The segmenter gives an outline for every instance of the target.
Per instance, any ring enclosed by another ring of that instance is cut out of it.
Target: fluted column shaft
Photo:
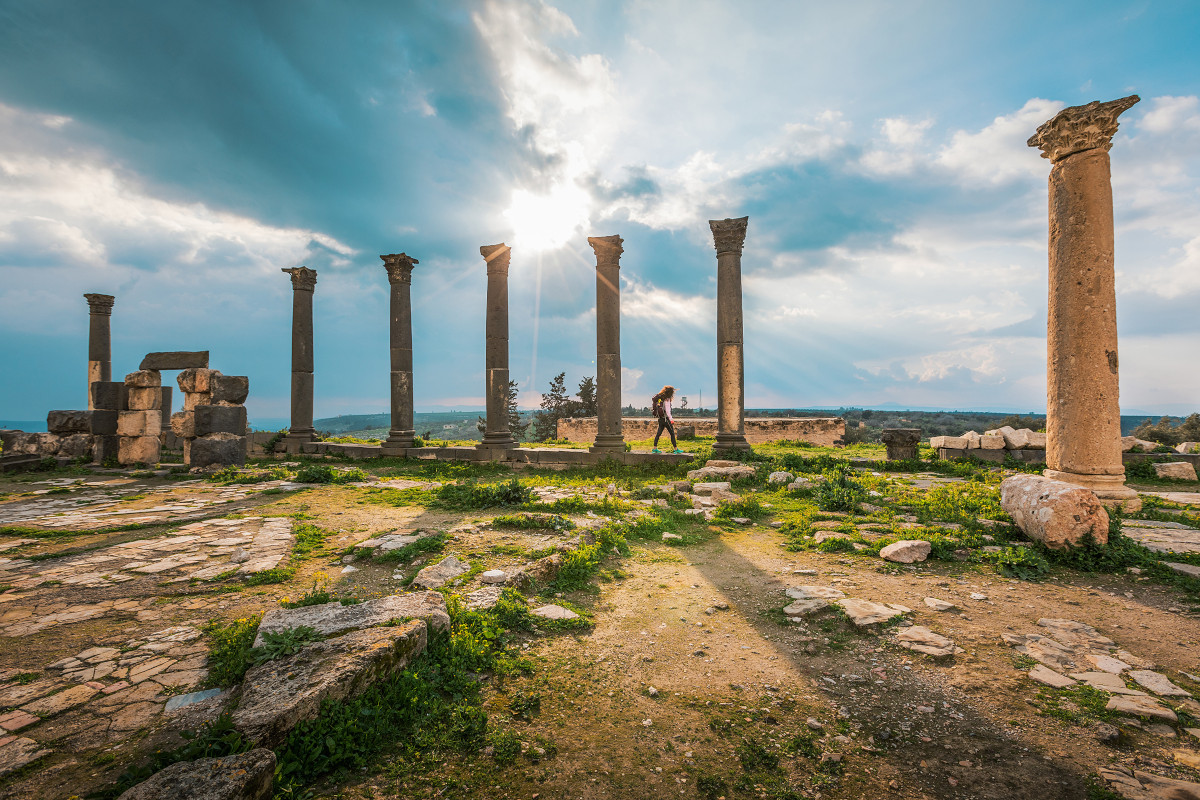
[[[480,251],[487,264],[486,331],[485,355],[486,427],[481,447],[513,447],[517,444],[511,434],[508,416],[509,350],[508,273],[512,249],[501,243],[496,245],[482,246]]]
[[[1101,499],[1114,503],[1136,500],[1136,493],[1124,485],[1120,422],[1114,254],[1114,231],[1109,149],[1117,127],[1117,116],[1139,100],[1135,97],[1065,109],[1041,127],[1028,144],[1041,148],[1052,164],[1049,180],[1049,288],[1047,342],[1047,476],[1091,488]]]
[[[597,294],[596,309],[597,334],[596,389],[597,415],[597,434],[591,452],[624,452],[621,410],[622,385],[620,341],[620,257],[623,251],[621,236],[614,235],[605,237],[589,237],[588,241],[595,253]]]
[[[401,253],[381,256],[390,281],[390,356],[391,426],[387,440],[382,445],[383,452],[390,455],[403,455],[404,449],[414,446],[414,418],[411,294],[410,295],[412,267],[420,262],[416,259]]]
[[[282,269],[282,271],[290,274],[293,287],[291,404],[291,423],[288,436],[290,451],[297,451],[301,442],[310,441],[314,438],[313,417],[314,362],[313,353],[313,297],[317,280],[317,271],[304,267]]]
[[[84,295],[89,305],[88,376],[88,409],[93,410],[93,400],[90,385],[98,381],[111,382],[111,345],[110,322],[112,310],[115,300],[114,296],[93,293]]]
[[[744,435],[744,368],[741,269],[741,254],[749,218],[742,218],[709,221],[717,254],[717,357],[718,397],[718,431],[714,448],[747,450],[751,448]]]

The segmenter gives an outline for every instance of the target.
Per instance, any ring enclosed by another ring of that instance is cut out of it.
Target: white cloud
[[[644,282],[623,274],[621,292],[621,310],[623,319],[636,320],[646,320],[673,326],[685,325],[696,326],[708,325],[715,320],[715,298],[699,295],[689,295],[660,288],[649,282]]]
[[[939,152],[936,158],[937,163],[949,170],[965,183],[978,182],[997,184],[1020,179],[1044,179],[1048,171],[1047,162],[1041,158],[1038,150],[1027,146],[1027,140],[1041,124],[1055,115],[1064,105],[1059,102],[1034,97],[1015,113],[996,117],[991,124],[977,132],[959,131],[954,133],[949,144]]]
[[[1194,96],[1164,96],[1153,98],[1149,101],[1149,107],[1137,122],[1137,129],[1144,132],[1160,134],[1173,134],[1180,131],[1200,131],[1200,98]]]

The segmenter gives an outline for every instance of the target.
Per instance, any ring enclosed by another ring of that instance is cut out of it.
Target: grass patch
[[[449,534],[441,532],[428,536],[422,537],[411,543],[398,548],[386,551],[373,559],[380,563],[390,563],[407,562],[422,554],[436,554],[444,550],[449,539]]]
[[[537,530],[548,529],[558,531],[565,531],[575,528],[575,524],[567,517],[557,514],[534,514],[504,515],[495,517],[491,521],[492,527],[528,530]]]
[[[295,568],[289,567],[277,567],[251,574],[246,578],[246,586],[256,586],[283,583],[291,579],[295,574]]]
[[[1077,686],[1061,689],[1043,687],[1038,689],[1037,702],[1042,714],[1073,725],[1086,725],[1093,721],[1110,722],[1118,717],[1117,712],[1105,709],[1110,695],[1107,693],[1082,684]]]
[[[524,485],[515,477],[508,482],[500,484],[478,484],[471,482],[449,484],[442,486],[431,506],[449,510],[475,510],[496,507],[518,507],[532,501],[534,497],[533,489]]]
[[[247,669],[251,666],[253,644],[261,617],[257,615],[252,617],[241,618],[227,624],[213,621],[204,626],[203,631],[209,638],[209,673],[204,685],[208,687],[231,687],[241,682]]]

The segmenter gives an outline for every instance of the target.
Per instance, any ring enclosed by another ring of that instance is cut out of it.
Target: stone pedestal
[[[591,452],[624,452],[625,444],[622,433],[621,401],[622,391],[620,340],[620,287],[619,262],[623,249],[621,236],[614,235],[603,237],[589,237],[588,241],[595,253],[597,294],[596,309],[597,332],[596,395],[598,420],[596,437],[591,448]]]
[[[1052,164],[1049,180],[1049,293],[1047,347],[1047,477],[1087,487],[1108,505],[1140,505],[1135,492],[1125,486],[1122,458],[1118,390],[1117,328],[1115,310],[1114,237],[1109,151],[1118,126],[1117,117],[1139,100],[1136,95],[1113,101],[1066,108],[1039,128],[1027,144],[1039,148]]]
[[[89,324],[88,363],[88,409],[93,409],[90,386],[97,381],[111,382],[111,349],[110,320],[115,298],[110,295],[89,293],[83,295],[88,302],[90,315]]]
[[[281,270],[290,274],[293,288],[292,350],[291,403],[291,423],[285,443],[288,452],[299,452],[301,444],[313,440],[315,436],[313,425],[313,374],[314,370],[313,347],[313,319],[312,306],[317,276],[317,271],[303,266]]]
[[[881,439],[886,446],[888,460],[911,460],[918,458],[918,449],[921,433],[921,429],[883,429]]]
[[[487,264],[486,337],[485,361],[486,385],[486,419],[485,434],[479,448],[514,448],[516,444],[509,427],[507,396],[509,380],[508,321],[508,271],[510,263],[511,249],[503,243],[481,247],[480,251]]]
[[[390,363],[391,427],[387,440],[382,443],[381,451],[386,455],[404,455],[404,449],[415,446],[411,300],[410,292],[412,267],[420,262],[416,259],[401,253],[380,256],[384,263],[391,289],[390,302]]]
[[[709,221],[717,254],[717,366],[718,388],[718,430],[714,450],[750,450],[744,434],[744,370],[741,274],[741,254],[748,223],[748,217]]]

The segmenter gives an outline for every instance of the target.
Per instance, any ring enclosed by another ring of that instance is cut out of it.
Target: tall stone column
[[[596,437],[591,452],[624,452],[621,409],[622,385],[620,339],[620,297],[619,272],[623,241],[619,235],[602,237],[589,237],[588,241],[596,255],[596,284],[597,288],[596,315],[597,326],[596,395],[598,417]]]
[[[313,418],[314,361],[313,356],[313,296],[317,279],[317,271],[303,266],[281,270],[290,274],[293,287],[291,406],[291,423],[287,440],[288,452],[298,452],[301,443],[312,441],[314,437]]]
[[[1027,144],[1039,148],[1052,164],[1049,179],[1049,291],[1047,349],[1047,477],[1083,485],[1108,504],[1138,504],[1136,492],[1126,487],[1122,456],[1118,390],[1117,326],[1115,312],[1114,233],[1109,151],[1118,126],[1117,117],[1140,100],[1136,95],[1113,101],[1066,108],[1040,127]]]
[[[115,298],[110,295],[90,293],[84,295],[89,305],[90,318],[89,323],[88,359],[88,410],[94,409],[91,388],[91,384],[100,381],[111,382],[111,349],[110,320]]]
[[[509,380],[508,301],[508,271],[510,263],[511,249],[504,243],[480,247],[480,252],[487,264],[486,333],[485,365],[486,375],[486,423],[484,437],[480,447],[515,448],[516,442],[511,434],[508,417],[507,396]]]
[[[750,446],[744,435],[744,370],[741,271],[741,254],[748,223],[748,217],[733,219],[711,220],[709,224],[713,234],[717,256],[717,331],[718,429],[714,450],[749,450]]]
[[[384,263],[391,289],[390,300],[390,357],[391,427],[388,438],[382,445],[382,453],[389,455],[403,455],[406,448],[413,447],[415,435],[414,424],[413,367],[412,345],[411,278],[413,266],[419,263],[417,259],[401,254],[380,255]]]

